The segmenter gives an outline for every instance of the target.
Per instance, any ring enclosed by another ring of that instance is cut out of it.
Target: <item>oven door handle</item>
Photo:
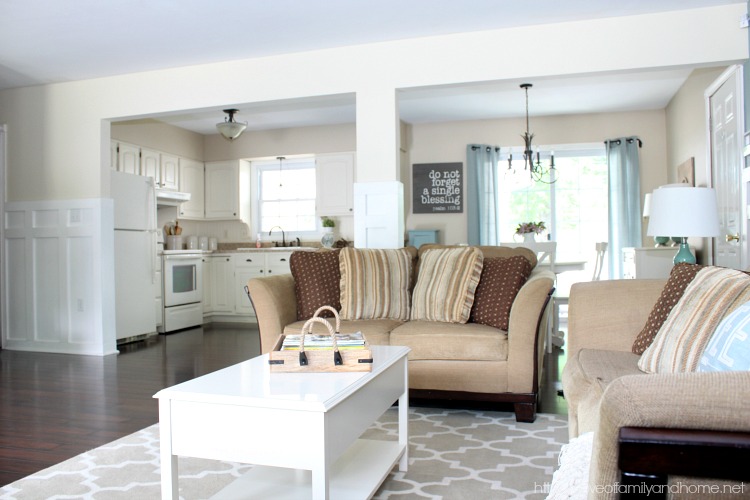
[[[165,259],[168,260],[184,260],[188,259],[195,260],[200,263],[201,257],[197,255],[176,255],[172,254],[174,255],[164,255]]]

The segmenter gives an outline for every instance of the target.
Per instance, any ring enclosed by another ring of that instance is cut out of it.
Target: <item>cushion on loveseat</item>
[[[718,267],[706,267],[698,272],[696,276],[687,287],[684,293],[667,318],[653,342],[646,350],[639,361],[639,367],[644,371],[650,373],[674,373],[695,371],[705,348],[722,319],[750,299],[750,276],[740,271]]]
[[[304,251],[294,251],[290,258],[290,271],[294,278],[295,295],[297,306],[297,320],[309,319],[322,306],[330,306],[337,310],[341,310],[340,295],[340,277],[339,256],[340,250],[322,249],[314,252]],[[332,317],[333,313],[329,311],[322,311],[321,317]]]
[[[572,438],[585,432],[594,431],[598,423],[598,406],[602,395],[607,386],[615,379],[623,375],[645,375],[638,367],[639,356],[630,352],[622,351],[614,351],[584,348],[580,350],[572,357],[568,359],[563,371],[562,380],[569,413],[569,433]]]
[[[431,249],[421,254],[418,277],[412,296],[411,320],[441,321],[455,323],[466,323],[469,319],[476,288],[479,282],[482,270],[483,258],[482,252],[473,247],[456,247],[450,248]]]
[[[411,290],[414,247],[397,249],[365,249],[343,248],[339,256],[341,279],[340,286],[341,318],[348,320],[386,319],[405,320],[409,319],[411,302]]]
[[[517,294],[528,278],[532,270],[531,263],[522,256],[518,255],[506,258],[500,257],[485,258],[479,283],[475,292],[474,303],[471,310],[470,322],[483,324],[507,331],[509,327],[510,310]]]
[[[390,344],[411,347],[408,360],[454,360],[487,361],[502,361],[507,360],[508,352],[508,345],[507,334],[495,328],[484,325],[470,323],[459,325],[443,322],[412,320],[394,329],[390,336]]]

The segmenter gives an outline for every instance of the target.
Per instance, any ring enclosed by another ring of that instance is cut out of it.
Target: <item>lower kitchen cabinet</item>
[[[230,255],[213,255],[204,257],[204,295],[203,302],[205,320],[236,321],[240,322],[254,321],[255,317],[253,306],[245,290],[245,286],[250,279],[259,277],[290,273],[289,260],[292,252],[274,251],[254,251],[250,252],[234,253]]]

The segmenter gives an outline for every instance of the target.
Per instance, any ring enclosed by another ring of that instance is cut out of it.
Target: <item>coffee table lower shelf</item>
[[[395,441],[383,441],[364,439],[358,439],[337,461],[332,467],[329,486],[330,499],[350,500],[371,498],[403,455],[406,448]],[[267,466],[254,466],[250,471],[213,496],[213,500],[248,498],[283,500],[294,500],[312,498],[312,486],[311,471]]]

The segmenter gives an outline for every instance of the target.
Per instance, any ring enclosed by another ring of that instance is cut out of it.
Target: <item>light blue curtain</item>
[[[642,224],[640,198],[639,149],[642,144],[638,137],[624,137],[605,141],[608,166],[609,206],[609,250],[608,255],[610,279],[618,279],[623,278],[622,249],[626,247],[640,247],[642,243]]]
[[[497,245],[499,241],[499,229],[497,221],[498,205],[497,168],[499,158],[499,147],[475,144],[468,144],[467,149],[467,189],[466,200],[468,224],[468,244],[473,245]]]

